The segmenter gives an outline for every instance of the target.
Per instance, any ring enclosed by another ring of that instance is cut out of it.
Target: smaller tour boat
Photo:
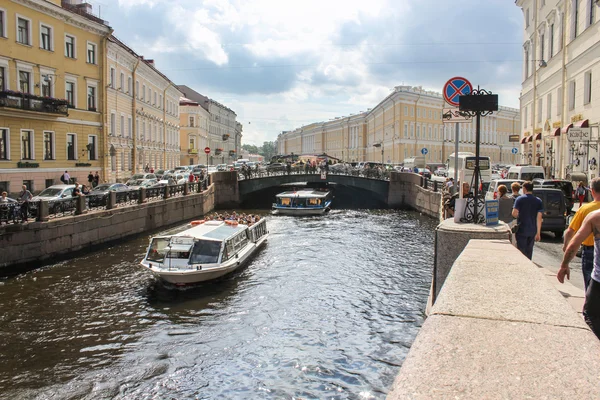
[[[250,226],[243,224],[239,224],[235,221],[192,221],[190,228],[179,233],[169,236],[152,237],[146,255],[140,263],[161,280],[176,285],[187,285],[216,279],[236,270],[244,264],[267,241],[268,233],[265,218]]]
[[[276,195],[276,203],[273,204],[273,213],[283,215],[295,215],[300,216],[317,215],[321,215],[330,211],[331,199],[331,192],[307,189],[295,191],[287,191]]]

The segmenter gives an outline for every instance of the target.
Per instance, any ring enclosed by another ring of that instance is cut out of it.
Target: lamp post
[[[381,148],[382,165],[383,167],[384,161],[384,148],[382,142],[378,142],[380,143],[375,143],[374,142],[373,147]]]

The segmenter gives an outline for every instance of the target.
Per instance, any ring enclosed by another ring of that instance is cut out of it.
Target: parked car
[[[228,170],[227,165],[228,164],[218,164],[217,167],[217,171],[220,172],[226,171]]]
[[[512,193],[511,187],[512,183],[517,182],[522,185],[524,182],[523,180],[515,179],[493,179],[490,183],[485,194],[485,199],[488,200],[498,199],[498,187],[502,185],[506,186],[508,195]],[[519,192],[522,193],[522,191]]]
[[[573,185],[571,181],[558,179],[535,179],[532,181],[534,188],[538,187],[547,188],[554,188],[562,190],[565,196],[566,206],[567,212],[571,214],[574,204],[573,190]]]
[[[131,191],[132,190],[136,190],[143,187],[147,188],[151,187],[157,183],[159,181],[155,178],[151,178],[153,179],[138,179],[129,184],[128,180],[128,185]]]
[[[128,191],[132,188],[124,184],[120,183],[107,183],[103,184],[100,184],[91,190],[88,196],[88,205],[91,207],[95,207],[106,204],[106,200],[110,191],[114,191],[121,192]]]
[[[550,231],[554,233],[556,238],[561,239],[567,224],[566,200],[563,191],[559,189],[539,187],[534,187],[533,191],[533,195],[541,199],[543,206],[543,210],[542,231]]]
[[[157,180],[156,174],[152,173],[141,173],[139,174],[134,174],[126,183],[126,185],[130,186],[135,182],[142,180],[149,179],[153,179]]]
[[[285,165],[282,163],[271,163],[266,166],[266,171],[269,172],[275,172],[286,171],[286,165]]]
[[[53,185],[45,189],[37,195],[33,197],[31,201],[33,202],[41,200],[48,201],[54,201],[59,200],[65,198],[72,197],[73,191],[76,185],[57,184],[59,185]]]
[[[415,173],[419,173],[418,174],[423,176],[427,178],[431,178],[431,172],[429,169],[425,168],[416,168],[416,169]]]

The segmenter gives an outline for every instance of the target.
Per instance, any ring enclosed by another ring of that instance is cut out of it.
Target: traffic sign
[[[518,153],[518,149],[516,148],[512,148],[511,152],[513,153],[511,154],[516,154]]]
[[[210,147],[205,147],[204,152],[207,154],[209,154],[211,150]]]
[[[443,108],[443,123],[471,123],[473,118],[466,116],[456,108]]]
[[[472,86],[470,82],[466,79],[461,77],[454,77],[447,81],[443,88],[443,95],[446,102],[451,105],[457,107],[459,106],[459,97],[462,95],[469,95],[472,91]]]
[[[428,154],[428,149],[426,148],[422,148],[421,151],[422,154],[424,155]]]

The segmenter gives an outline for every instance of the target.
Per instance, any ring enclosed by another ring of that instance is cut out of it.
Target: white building
[[[598,124],[600,120],[600,25],[598,21],[599,4],[597,0],[517,0],[516,5],[522,9],[524,18],[523,61],[523,77],[521,97],[521,145],[522,161],[545,166],[548,175],[563,177],[572,172],[585,172],[590,179],[598,175]],[[571,127],[591,127],[592,143],[567,141],[568,132]]]

